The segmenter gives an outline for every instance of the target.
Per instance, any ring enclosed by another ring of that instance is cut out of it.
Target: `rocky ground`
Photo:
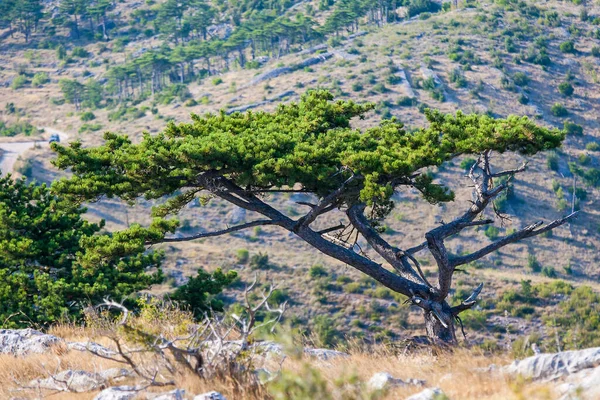
[[[263,368],[255,370],[266,388],[284,381],[290,371],[300,379],[310,379],[297,371],[308,365],[320,374],[347,372],[349,367],[361,368],[361,376],[343,383],[361,388],[354,397],[343,397],[349,399],[366,399],[378,393],[387,399],[428,400],[451,399],[551,399],[572,400],[597,399],[600,395],[600,347],[583,350],[541,354],[508,363],[508,359],[496,356],[488,357],[461,349],[432,355],[429,351],[395,355],[346,353],[322,349],[305,349],[300,361],[290,358],[279,364],[280,368],[270,371]],[[164,387],[154,386],[128,365],[111,367],[105,362],[118,354],[118,349],[88,340],[76,342],[30,329],[20,330],[0,330],[0,365],[12,364],[12,382],[6,381],[8,373],[5,369],[0,375],[1,397],[14,400],[41,398],[51,395],[55,398],[66,399],[120,400],[131,399],[176,400],[213,400],[251,398],[262,398],[244,394],[227,393],[223,380],[205,381],[195,387],[190,381],[195,379],[188,376]],[[281,357],[283,347],[274,343],[261,343],[267,357]],[[73,359],[86,359],[77,369]],[[45,361],[54,358],[56,368]],[[466,378],[471,382],[467,387],[462,384]],[[212,386],[217,390],[198,391]],[[30,371],[23,373],[25,363]],[[496,360],[503,364],[488,364]],[[405,378],[411,375],[425,378]],[[391,373],[385,370],[393,365]],[[44,371],[39,377],[31,376]],[[38,366],[37,371],[32,371],[34,365]],[[263,398],[270,398],[267,391]]]

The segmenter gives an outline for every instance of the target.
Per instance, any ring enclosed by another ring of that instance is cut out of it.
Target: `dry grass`
[[[512,360],[505,354],[486,354],[478,350],[460,348],[453,351],[434,354],[423,352],[406,355],[398,355],[386,347],[364,349],[354,345],[349,357],[325,362],[312,359],[288,357],[283,364],[283,370],[301,377],[305,374],[307,362],[318,372],[329,388],[333,388],[344,377],[357,376],[360,382],[367,382],[372,375],[378,372],[388,372],[397,378],[426,380],[426,387],[439,387],[452,399],[552,399],[556,398],[550,387],[521,381],[509,380],[501,376],[477,370],[493,364],[504,365]],[[6,399],[16,396],[29,399],[38,398],[45,393],[19,390],[19,386],[35,378],[46,377],[51,373],[67,369],[79,369],[89,371],[95,371],[124,365],[74,351],[69,352],[59,346],[50,353],[16,358],[6,355],[0,356],[0,399]],[[188,394],[198,394],[213,390],[221,392],[229,399],[246,399],[255,400],[268,398],[267,391],[257,394],[235,392],[232,380],[207,382],[188,372],[175,374],[176,386],[164,388],[152,388],[151,391],[159,392],[176,388],[185,389]],[[82,340],[93,334],[92,330],[69,326],[52,327],[52,333],[70,340]],[[392,389],[382,399],[400,399],[422,390],[416,387]],[[63,393],[51,395],[55,399],[92,399],[97,392],[89,393]],[[116,385],[136,383],[131,380],[114,383]],[[93,340],[102,342],[98,337]]]

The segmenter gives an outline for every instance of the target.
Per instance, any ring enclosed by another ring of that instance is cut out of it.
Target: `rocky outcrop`
[[[403,379],[393,377],[392,375],[386,372],[380,372],[373,375],[367,383],[368,387],[373,390],[386,390],[394,387],[417,386],[425,386],[425,381],[414,379],[410,379],[406,381],[402,380]]]
[[[214,391],[213,391],[195,396],[193,400],[226,400],[226,399],[221,393]]]
[[[70,392],[82,393],[105,388],[110,380],[131,376],[131,372],[128,369],[114,368],[97,373],[95,373],[79,370],[68,370],[62,371],[48,378],[42,379],[37,379],[29,382],[28,386],[32,388]]]
[[[314,357],[322,361],[326,361],[338,358],[344,358],[349,357],[349,354],[342,352],[334,350],[325,349],[321,349],[305,348],[304,353],[309,356]]]
[[[408,400],[438,400],[447,399],[447,396],[438,388],[429,388],[417,393],[405,399]]]
[[[18,330],[4,329],[0,331],[0,354],[11,354],[15,356],[22,356],[30,354],[40,354],[49,351],[52,347],[63,343],[63,340],[55,336],[46,334],[32,329],[20,329]]]
[[[134,399],[138,393],[139,389],[133,386],[120,386],[116,387],[111,387],[104,390],[95,396],[93,400],[127,400]]]
[[[296,64],[286,67],[280,67],[267,71],[258,75],[251,80],[245,87],[254,86],[262,82],[305,68],[325,61],[335,55],[331,52],[326,52],[306,59]]]
[[[536,380],[552,380],[571,375],[583,370],[595,368],[600,366],[600,347],[574,351],[567,351],[558,353],[542,354],[536,355],[522,360],[518,360],[509,365],[504,368],[504,372],[513,375],[518,375]]]
[[[149,400],[184,400],[185,398],[185,390],[181,389],[176,389],[165,393],[151,394],[147,394],[146,397]]]

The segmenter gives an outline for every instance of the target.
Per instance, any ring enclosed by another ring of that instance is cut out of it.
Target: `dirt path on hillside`
[[[0,141],[0,174],[13,173],[15,163],[19,157],[24,153],[37,145],[42,146],[49,146],[48,140],[49,136],[55,134],[59,136],[62,143],[68,139],[69,135],[56,129],[48,127],[43,127],[44,131],[45,131],[43,140],[25,141],[16,142]]]

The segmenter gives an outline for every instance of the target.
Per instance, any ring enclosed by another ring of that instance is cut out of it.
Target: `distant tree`
[[[2,327],[21,327],[35,325],[46,325],[62,320],[80,318],[83,308],[92,303],[101,302],[103,298],[110,297],[118,300],[161,281],[160,263],[162,258],[160,253],[145,253],[144,242],[148,240],[148,231],[134,229],[124,235],[120,233],[111,236],[99,234],[103,224],[94,224],[81,219],[86,210],[61,197],[54,196],[45,185],[39,186],[6,176],[0,178],[0,279],[0,319]],[[148,273],[148,268],[153,268],[156,272]]]
[[[72,34],[78,39],[80,38],[80,25],[81,21],[86,14],[89,4],[89,0],[61,0],[59,7],[59,11],[63,14],[65,14],[73,18],[72,20],[64,19],[60,21],[62,25],[66,26],[71,29]]]
[[[85,87],[83,84],[75,80],[71,80],[66,78],[59,81],[59,86],[64,97],[67,102],[75,105],[77,110],[79,110],[84,97]]]
[[[300,102],[279,106],[276,111],[192,116],[192,123],[169,124],[163,133],[145,136],[137,145],[125,136],[107,133],[104,146],[84,148],[78,143],[67,146],[52,144],[58,155],[55,165],[74,174],[53,184],[54,190],[82,201],[107,196],[132,201],[139,198],[152,199],[162,203],[154,208],[147,244],[191,241],[264,225],[276,226],[296,235],[317,250],[363,272],[390,289],[407,296],[412,303],[423,310],[428,335],[434,340],[456,343],[454,320],[460,313],[474,306],[482,285],[460,304],[452,307],[448,302],[454,272],[462,265],[475,261],[512,243],[544,233],[569,221],[572,214],[544,226],[539,222],[497,239],[468,254],[454,254],[446,246],[446,240],[468,229],[493,224],[493,220],[484,217],[485,209],[508,188],[509,178],[525,170],[524,166],[511,170],[493,171],[490,154],[512,151],[527,155],[558,147],[564,138],[564,132],[540,127],[525,117],[511,117],[496,120],[486,115],[448,115],[426,110],[429,127],[408,131],[396,120],[387,120],[375,127],[361,131],[350,128],[350,120],[373,109],[374,105],[340,101],[332,103],[333,96],[326,91],[313,91],[303,96]],[[427,173],[427,167],[440,165],[460,155],[477,155],[477,160],[468,171],[475,189],[473,201],[462,214],[428,231],[422,242],[410,247],[398,247],[382,237],[383,222],[394,207],[393,193],[406,187],[418,190],[426,201],[433,203],[448,202],[454,199],[453,193]],[[257,217],[249,222],[211,232],[173,236],[179,223],[167,217],[178,213],[197,197],[220,199],[252,212]],[[313,195],[313,200],[300,203],[309,210],[297,220],[277,209],[263,193],[298,192]],[[438,266],[437,283],[431,283],[422,272],[416,254],[428,250]],[[347,221],[334,226],[325,226],[322,217],[335,210],[343,211]],[[374,260],[354,247],[360,234],[380,257]]]
[[[15,4],[12,10],[12,18],[16,25],[18,30],[25,36],[25,41],[29,42],[31,34],[38,26],[39,22],[43,16],[43,7],[40,0],[19,0],[14,3]]]

